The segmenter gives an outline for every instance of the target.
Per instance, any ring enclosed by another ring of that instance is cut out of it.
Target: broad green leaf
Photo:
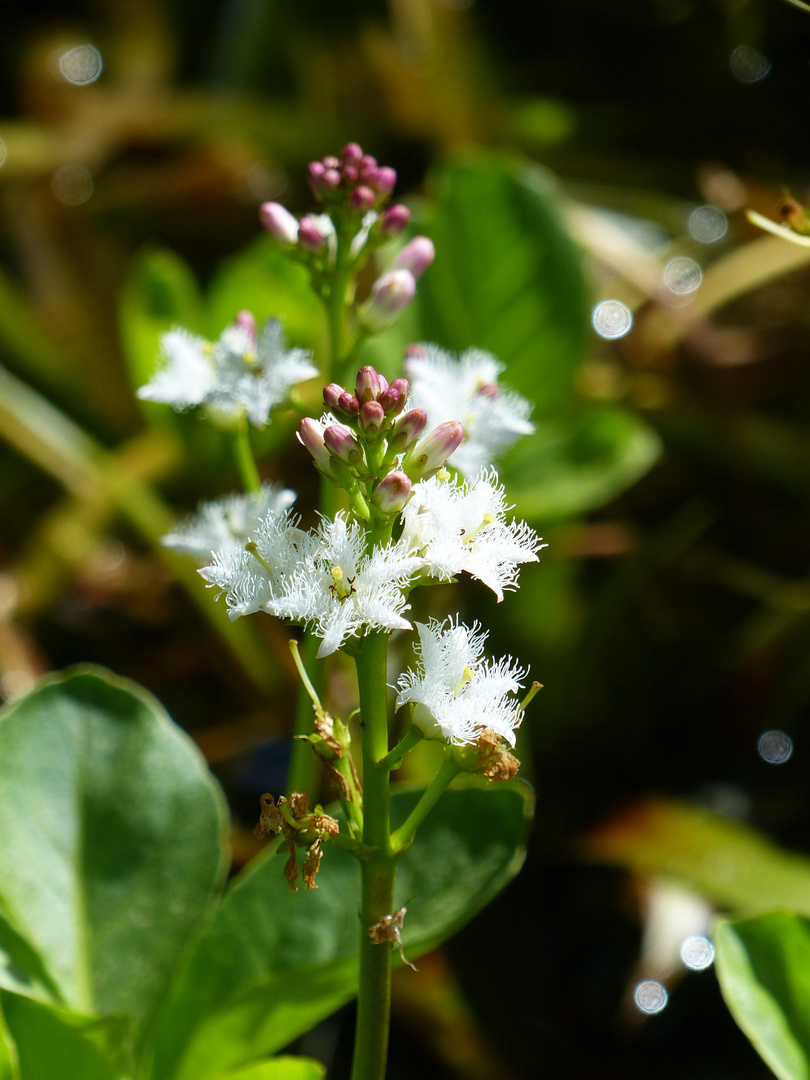
[[[209,336],[216,338],[241,310],[250,310],[260,323],[269,317],[281,319],[288,342],[312,348],[319,347],[325,340],[326,325],[322,305],[310,288],[307,272],[300,266],[290,261],[269,236],[263,235],[238,255],[222,264],[212,284],[209,297]]]
[[[134,261],[122,293],[119,316],[122,341],[133,387],[141,386],[150,380],[158,362],[160,336],[174,327],[181,326],[196,334],[201,332],[202,304],[196,281],[190,269],[181,258],[169,250],[149,248],[141,252]],[[155,415],[171,415],[171,410],[154,410]]]
[[[322,1080],[327,1070],[320,1062],[299,1057],[289,1057],[285,1056],[262,1062],[223,1076],[220,1080]]]
[[[55,999],[79,1013],[147,1017],[161,996],[187,942],[205,912],[223,873],[225,814],[222,796],[201,755],[151,696],[136,686],[98,670],[80,668],[44,683],[0,715],[0,909],[9,928],[4,942],[10,953],[5,966],[18,976],[6,982],[14,990],[29,980],[35,993],[50,986]]]
[[[735,1020],[779,1080],[810,1080],[810,920],[797,915],[778,913],[743,920],[718,920],[714,933],[718,976],[725,1001]]]
[[[519,517],[545,521],[580,514],[605,504],[633,484],[652,467],[660,454],[660,439],[643,420],[620,408],[593,407],[579,413],[566,421],[541,422],[535,435],[521,439],[507,459],[501,473]]]
[[[721,906],[740,913],[759,914],[786,908],[810,917],[810,859],[782,850],[763,835],[750,827],[706,810],[680,803],[652,800],[640,804],[624,815],[609,822],[587,838],[583,846],[585,854],[599,861],[622,865],[642,874],[676,878]]]
[[[581,359],[589,320],[586,290],[579,251],[560,222],[547,174],[491,157],[451,164],[438,179],[438,207],[418,224],[433,239],[437,250],[436,261],[420,280],[417,297],[425,339],[459,352],[473,346],[492,352],[507,366],[503,381],[535,403],[534,419],[556,414],[571,394],[574,373]]]
[[[225,898],[195,948],[163,1012],[156,1040],[151,1080],[202,1080],[278,1050],[355,994],[357,975],[359,868],[355,858],[338,848],[329,848],[322,859],[317,891],[293,894],[282,876],[282,859],[267,857],[248,868]],[[517,782],[488,788],[470,787],[446,792],[421,828],[411,849],[403,856],[397,877],[396,906],[408,905],[403,936],[406,957],[412,959],[435,946],[462,925],[514,876],[521,864],[530,803],[529,788]],[[402,821],[420,793],[411,791],[393,795],[394,822]]]
[[[54,1080],[59,1077],[81,1080],[125,1080],[131,1074],[121,1059],[131,1043],[131,1025],[119,1019],[87,1017],[7,991],[0,991],[0,1000],[5,1024],[13,1041],[16,1060],[16,1076],[13,1066],[11,1075],[17,1080]]]

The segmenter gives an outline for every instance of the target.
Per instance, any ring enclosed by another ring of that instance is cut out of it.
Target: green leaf
[[[438,257],[419,283],[417,296],[425,339],[459,352],[473,346],[493,353],[508,367],[503,380],[535,403],[534,419],[556,414],[571,395],[575,370],[581,359],[589,320],[587,294],[579,252],[561,223],[547,174],[492,157],[453,163],[440,175],[437,211],[418,223],[435,242]]]
[[[282,876],[282,860],[271,856],[251,865],[231,889],[195,948],[163,1012],[156,1042],[151,1080],[200,1080],[276,1051],[352,997],[357,981],[359,867],[354,857],[339,848],[329,848],[322,859],[317,891],[293,894]],[[531,809],[529,788],[519,782],[486,788],[470,787],[446,792],[420,830],[411,849],[403,856],[397,878],[396,906],[407,905],[403,937],[406,956],[411,959],[434,947],[461,926],[513,877],[522,863],[527,820]],[[392,815],[395,823],[402,822],[420,794],[409,790],[393,795]]]
[[[28,981],[36,992],[49,985],[55,999],[79,1013],[118,1014],[144,1020],[152,1011],[223,875],[226,813],[221,793],[198,751],[151,696],[133,684],[86,667],[44,683],[0,715],[0,906],[9,929],[3,944],[11,946],[6,965],[19,975],[6,983],[13,989]]]
[[[0,990],[0,1000],[5,1024],[13,1041],[16,1059],[16,1076],[13,1066],[11,1074],[17,1080],[53,1080],[57,1077],[68,1077],[83,1080],[124,1080],[131,1074],[122,1061],[122,1052],[131,1042],[131,1025],[120,1019],[104,1019],[82,1016],[62,1008],[34,1001],[27,997]]]
[[[320,1062],[299,1057],[278,1057],[265,1062],[261,1062],[240,1070],[222,1076],[220,1080],[322,1080],[326,1072],[325,1068]]]
[[[500,472],[519,517],[545,521],[581,514],[607,503],[642,477],[652,466],[660,455],[661,445],[658,436],[645,422],[628,411],[614,407],[592,407],[565,421],[541,423],[535,435],[522,439],[510,454]]]
[[[153,375],[158,361],[160,336],[174,327],[181,326],[199,334],[201,330],[201,300],[195,278],[190,269],[182,259],[170,250],[149,248],[141,252],[134,261],[122,293],[119,316],[123,347],[133,387],[144,385]],[[154,415],[171,414],[165,407],[160,410],[154,409]]]
[[[223,263],[212,284],[209,297],[209,335],[214,339],[233,321],[240,310],[250,310],[260,324],[270,316],[282,321],[288,342],[316,349],[326,342],[326,325],[322,304],[310,288],[308,275],[303,267],[291,261],[271,238],[264,235],[235,257]]]
[[[720,906],[746,914],[759,914],[786,908],[810,916],[810,859],[782,850],[765,836],[748,826],[706,810],[673,801],[652,800],[643,802],[590,835],[583,845],[585,853],[596,860],[625,866],[640,874],[672,877],[706,896]]]
[[[718,976],[724,998],[735,1020],[768,1065],[780,1080],[810,1080],[810,920],[797,915],[778,913],[745,920],[718,920],[714,933]]]

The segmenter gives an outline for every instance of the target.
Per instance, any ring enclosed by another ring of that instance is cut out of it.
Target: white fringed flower
[[[464,426],[465,439],[449,463],[467,477],[474,476],[523,435],[533,433],[534,427],[528,418],[532,407],[528,401],[513,391],[499,388],[496,381],[505,367],[490,354],[478,349],[468,349],[459,359],[435,345],[425,344],[413,348],[406,359],[405,372],[410,382],[410,408],[425,408],[431,426],[450,420],[457,420]]]
[[[218,500],[201,503],[195,514],[182,521],[173,532],[163,537],[161,543],[167,548],[192,557],[203,563],[219,550],[242,548],[267,514],[280,515],[290,508],[295,499],[295,493],[289,489],[264,484],[258,493],[234,494]]]
[[[301,349],[286,350],[281,325],[275,320],[268,320],[258,338],[251,319],[246,316],[227,328],[216,343],[212,344],[183,330],[173,330],[161,338],[161,364],[150,382],[137,391],[140,398],[172,405],[178,411],[197,405],[207,405],[229,416],[246,416],[252,424],[261,427],[267,423],[270,411],[286,399],[292,386],[316,375],[318,370],[309,361],[309,353]]]
[[[299,528],[296,518],[285,513],[267,515],[244,547],[229,546],[215,552],[211,564],[197,571],[210,585],[220,589],[218,596],[225,594],[229,617],[233,621],[238,617],[262,610],[271,611],[274,598],[283,591],[285,582],[311,555],[314,544],[314,535]]]
[[[443,623],[433,620],[427,624],[416,623],[420,641],[416,647],[417,670],[410,669],[401,675],[397,685],[396,708],[410,702],[413,706],[412,721],[427,738],[442,739],[457,745],[473,743],[486,729],[494,730],[511,745],[515,746],[515,731],[524,715],[514,695],[522,688],[527,672],[508,657],[495,661],[481,659],[487,635],[476,622],[471,628],[451,619]]]
[[[492,469],[482,473],[473,481],[455,482],[444,472],[415,486],[410,500],[402,513],[403,537],[412,553],[423,556],[427,576],[447,581],[463,571],[480,580],[493,591],[500,603],[505,591],[517,588],[518,565],[538,560],[537,552],[543,547],[535,532],[523,521],[506,520],[507,509],[504,488],[498,484],[497,473]]]
[[[299,563],[264,609],[284,618],[307,624],[322,642],[317,655],[323,657],[336,651],[346,639],[362,629],[410,629],[411,625],[401,614],[408,607],[403,590],[410,578],[422,568],[425,560],[409,553],[408,545],[402,541],[365,551],[365,533],[357,523],[349,523],[339,514],[334,521],[324,519],[315,534],[315,540],[308,557]]]

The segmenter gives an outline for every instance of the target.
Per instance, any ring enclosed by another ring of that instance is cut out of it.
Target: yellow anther
[[[453,691],[453,695],[457,696],[468,682],[470,682],[473,678],[473,671],[469,666],[465,665],[458,683],[457,684]]]
[[[343,572],[340,566],[335,566],[331,568],[331,575],[333,579],[336,584],[342,582],[343,578]]]

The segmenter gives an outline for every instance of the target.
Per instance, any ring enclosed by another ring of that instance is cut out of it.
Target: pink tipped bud
[[[461,443],[465,432],[459,421],[448,421],[436,427],[407,453],[403,463],[403,469],[415,480],[426,479],[435,474],[447,461]]]
[[[333,471],[331,457],[325,445],[324,438],[324,427],[320,422],[308,417],[301,420],[297,436],[300,441],[310,453],[320,471],[329,476],[333,476]]]
[[[360,404],[356,397],[348,392],[343,392],[340,396],[337,403],[338,411],[346,417],[352,419],[357,417],[359,413]]]
[[[261,223],[274,239],[284,246],[293,246],[298,240],[298,221],[284,206],[276,202],[265,202],[260,206],[259,213]]]
[[[387,238],[400,235],[406,227],[410,219],[410,210],[405,206],[401,204],[395,204],[384,211],[380,216],[378,226],[381,235]]]
[[[362,147],[356,142],[350,142],[345,145],[341,153],[341,157],[345,165],[357,166],[362,161],[363,157]]]
[[[433,243],[427,237],[417,236],[410,241],[400,253],[396,260],[394,265],[396,269],[402,269],[410,271],[415,278],[419,278],[431,264],[435,257],[435,249]]]
[[[393,168],[384,166],[378,168],[375,173],[367,178],[367,182],[376,191],[379,196],[387,196],[392,192],[396,183],[397,176],[396,172]]]
[[[409,270],[399,268],[381,275],[373,284],[370,298],[360,310],[359,317],[364,329],[369,332],[378,332],[392,325],[399,313],[411,303],[416,292],[416,282],[414,276]]]
[[[412,486],[412,481],[404,472],[394,471],[385,476],[371,496],[371,502],[385,514],[391,515],[399,513],[404,507],[410,497]]]
[[[307,215],[301,219],[298,229],[298,240],[301,246],[315,253],[320,252],[325,249],[327,243],[316,222],[311,216]]]
[[[375,192],[369,187],[364,185],[358,185],[352,192],[347,203],[351,209],[361,213],[365,213],[374,207],[376,200]]]
[[[323,397],[324,403],[329,410],[333,410],[337,408],[340,397],[345,393],[344,388],[335,383],[330,383],[323,389]]]
[[[398,378],[393,380],[386,390],[378,396],[377,400],[383,408],[387,415],[397,415],[402,411],[406,403],[409,391],[409,384],[407,380],[402,378]]]
[[[341,161],[333,155],[329,155],[322,159],[322,163],[327,170],[334,169],[338,169]]]
[[[383,409],[377,401],[371,400],[361,405],[359,415],[359,425],[362,432],[367,435],[376,435],[381,431],[385,424],[385,414]]]
[[[487,383],[482,385],[476,390],[476,395],[490,399],[494,399],[498,397],[500,392],[498,386],[493,383]]]
[[[350,185],[357,182],[359,174],[357,167],[353,165],[343,165],[340,169],[344,184]]]
[[[322,195],[321,188],[321,181],[326,169],[322,162],[317,161],[309,162],[308,169],[308,179],[312,192],[316,199],[320,200]]]
[[[382,393],[388,389],[388,381],[370,365],[366,365],[359,370],[356,379],[355,391],[358,402],[362,405],[369,401],[376,401]]]
[[[394,425],[388,438],[389,453],[398,454],[407,451],[417,440],[426,426],[427,416],[425,409],[412,409],[402,415]]]
[[[242,310],[237,315],[235,322],[236,326],[245,331],[249,334],[255,346],[257,338],[257,326],[255,318],[251,312],[246,310]]]
[[[360,175],[364,176],[368,173],[377,168],[377,162],[376,158],[370,155],[364,155],[357,164],[358,164]]]
[[[336,191],[341,186],[341,175],[337,168],[333,167],[325,170],[320,182],[322,192],[327,193]]]
[[[347,428],[340,424],[331,424],[324,429],[323,436],[324,443],[331,454],[335,457],[349,465],[357,465],[363,458],[363,452],[353,433]]]

